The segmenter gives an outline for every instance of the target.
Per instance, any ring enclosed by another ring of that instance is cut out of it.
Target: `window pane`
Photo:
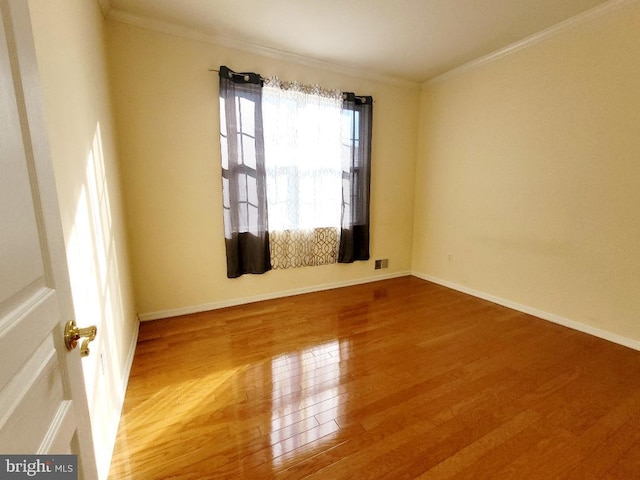
[[[228,142],[226,137],[221,136],[220,140],[221,144],[221,161],[222,169],[227,170],[228,170],[229,166],[228,159]]]
[[[257,187],[257,182],[255,177],[251,176],[246,177],[247,182],[248,192],[247,196],[248,202],[254,206],[258,204]]]
[[[243,134],[255,137],[255,102],[249,100],[241,97],[239,100],[239,112],[242,131]]]
[[[263,92],[263,111],[267,176],[267,192],[270,230],[289,230],[339,226],[341,217],[343,148],[341,136],[343,120],[341,99],[302,92],[264,87]]]
[[[230,208],[230,198],[229,185],[229,181],[228,179],[223,177],[223,207],[226,209]]]
[[[246,202],[240,202],[238,206],[239,216],[239,227],[238,229],[239,233],[244,233],[249,232],[249,225],[252,225],[248,221],[248,206]]]
[[[252,169],[256,169],[256,156],[255,139],[246,135],[242,135],[242,160],[244,164],[248,167]]]
[[[244,174],[239,174],[237,178],[238,186],[238,201],[241,202],[245,202],[248,200],[247,187],[247,176]]]
[[[219,111],[220,117],[220,132],[221,136],[227,136],[226,114],[225,99],[222,97],[220,97],[220,107]]]

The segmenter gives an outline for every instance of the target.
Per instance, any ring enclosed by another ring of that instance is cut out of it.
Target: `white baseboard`
[[[129,379],[134,359],[139,332],[139,322],[130,341],[129,350],[123,368],[119,392],[116,392],[116,403],[115,407],[112,411],[114,421],[110,422],[109,441],[108,445],[111,445],[111,449],[108,454],[108,462],[106,458],[103,464],[110,466],[115,445],[119,426],[119,422],[121,417]],[[107,479],[109,472],[109,468],[104,468],[99,473],[99,479]]]
[[[411,273],[407,271],[382,275],[378,275],[359,279],[307,287],[248,297],[239,298],[216,302],[167,310],[138,314],[140,321],[147,321],[197,313],[261,301],[315,292],[350,286],[406,276],[411,275]]]
[[[479,298],[549,321],[617,344],[636,350],[640,351],[640,341],[621,336],[611,332],[603,330],[538,309],[530,306],[524,305],[508,300],[483,292],[472,289],[452,282],[428,275],[417,272],[412,272],[412,275],[427,281],[441,285],[461,292]]]
[[[135,332],[130,341],[129,350],[124,368],[121,387],[121,393],[122,391],[120,406],[120,412],[123,405],[126,392],[128,386],[128,382],[133,363],[138,339],[139,333],[139,322],[136,327]]]

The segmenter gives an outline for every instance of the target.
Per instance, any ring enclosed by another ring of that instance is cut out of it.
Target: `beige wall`
[[[44,100],[45,115],[55,173],[68,260],[76,320],[80,326],[98,325],[98,337],[91,345],[91,355],[83,360],[98,466],[102,478],[106,478],[136,336],[138,323],[135,312],[129,272],[117,158],[111,113],[106,64],[104,22],[97,0],[30,0],[30,6],[36,49]]]
[[[132,264],[138,312],[166,314],[199,306],[211,307],[242,300],[344,282],[352,282],[410,271],[411,258],[413,187],[419,91],[342,75],[153,31],[113,21],[108,21],[111,74],[128,216]],[[237,71],[249,70],[293,80],[372,95],[375,99],[374,116],[372,194],[372,258],[389,258],[389,269],[374,271],[373,261],[352,264],[293,269],[227,280],[222,220],[218,93],[218,75],[207,70],[224,64]]]
[[[425,85],[421,98],[413,251],[413,272],[534,308],[593,328],[638,341],[640,332],[640,2],[634,3],[485,65]]]
[[[89,358],[84,361],[100,470],[105,477],[137,327],[135,313],[170,312],[200,306],[213,306],[282,293],[412,272],[541,310],[630,339],[639,340],[640,212],[640,4],[636,3],[493,62],[425,86],[421,92],[264,57],[103,19],[96,0],[30,0],[48,127],[61,208],[77,320],[81,325],[97,323],[100,333]],[[375,96],[372,196],[372,258],[390,258],[390,270],[374,271],[372,262],[288,270],[230,280],[226,278],[221,203],[218,130],[217,76],[206,69],[222,65]],[[122,196],[127,203],[128,255]]]

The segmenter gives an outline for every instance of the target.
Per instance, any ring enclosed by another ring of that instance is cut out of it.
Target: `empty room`
[[[640,0],[362,0],[345,2],[310,0],[0,0],[2,19],[2,223],[0,299],[0,478],[36,461],[70,461],[77,479],[433,478],[640,479]]]

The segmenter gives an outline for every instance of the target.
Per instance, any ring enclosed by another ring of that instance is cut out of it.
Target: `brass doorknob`
[[[97,332],[97,328],[95,325],[84,328],[77,327],[75,320],[71,320],[66,323],[64,336],[65,340],[65,344],[68,350],[72,350],[76,348],[78,342],[82,337],[83,339],[80,349],[80,353],[82,357],[88,356],[90,352],[88,344],[95,339]]]

